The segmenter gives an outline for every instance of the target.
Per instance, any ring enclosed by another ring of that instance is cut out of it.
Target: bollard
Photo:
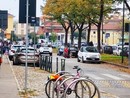
[[[0,49],[0,66],[2,62],[2,51]]]
[[[53,73],[52,72],[52,56],[48,56],[50,57],[49,64],[49,72]]]
[[[61,71],[65,71],[65,59],[61,59]]]
[[[39,64],[41,70],[42,68],[42,55],[39,55]]]
[[[58,56],[56,59],[56,72],[58,72]]]

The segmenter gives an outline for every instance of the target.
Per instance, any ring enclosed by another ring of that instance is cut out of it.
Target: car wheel
[[[82,56],[82,63],[86,63],[85,62],[83,58]]]
[[[80,62],[79,58],[77,56],[77,62]]]
[[[9,60],[12,61],[12,57],[10,56],[9,55]]]
[[[14,58],[13,59],[13,65],[18,65],[18,61]]]

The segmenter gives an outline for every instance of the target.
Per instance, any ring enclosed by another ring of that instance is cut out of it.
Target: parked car
[[[36,51],[37,50],[31,47],[28,47],[27,50],[27,55],[28,59],[27,57],[27,63],[32,64],[35,62],[36,66],[39,66],[39,53]],[[26,47],[22,48],[20,50],[16,52],[13,58],[13,65],[21,64],[25,64],[26,62]],[[34,61],[34,59],[35,59],[35,60]]]
[[[85,61],[94,62],[100,63],[101,59],[100,53],[99,52],[96,47],[92,46],[82,46],[78,52],[77,62],[78,60],[78,62],[82,61],[84,64]]]
[[[78,47],[70,46],[68,49],[68,54],[69,52],[68,56],[71,57],[77,57],[78,51]]]
[[[114,46],[113,49],[113,53],[114,55],[118,55],[119,56],[122,49],[122,47],[120,46]]]
[[[104,53],[109,54],[113,54],[113,47],[108,45],[106,46],[104,46],[103,51]]]
[[[14,56],[16,51],[21,48],[26,46],[22,45],[12,45],[10,49],[8,54],[9,58],[9,60],[13,60],[13,56]]]
[[[43,54],[52,56],[52,47],[48,45],[43,45],[45,46],[41,46],[38,51],[40,55]]]
[[[123,53],[121,50],[120,55],[120,56],[124,56],[128,57],[129,55],[129,47],[124,47],[123,49]]]
[[[65,47],[63,45],[59,47],[57,53],[57,55],[60,55],[58,56],[63,55],[64,49]]]

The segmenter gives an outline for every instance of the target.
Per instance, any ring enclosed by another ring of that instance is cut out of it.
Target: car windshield
[[[84,50],[86,52],[93,52],[97,53],[99,51],[94,47],[85,47]]]
[[[12,48],[16,50],[19,48],[23,47],[25,46],[13,46]]]
[[[37,52],[33,49],[27,49],[27,52],[30,53],[34,53],[34,51]],[[26,53],[26,49],[22,49],[21,52]]]
[[[129,47],[124,47],[124,51],[129,51]]]
[[[116,46],[112,46],[112,49],[115,50],[118,48]]]
[[[64,46],[61,46],[60,49],[64,49]]]

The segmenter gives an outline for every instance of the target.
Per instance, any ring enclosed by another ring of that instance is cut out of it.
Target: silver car
[[[21,64],[25,64],[26,62],[26,52],[27,54],[27,63],[32,64],[35,62],[36,66],[39,66],[39,53],[37,53],[36,49],[32,48],[33,47],[28,47],[27,49],[27,53],[26,51],[26,47],[23,47],[25,48],[21,48],[16,54],[15,52],[15,56],[13,58],[13,65]]]

